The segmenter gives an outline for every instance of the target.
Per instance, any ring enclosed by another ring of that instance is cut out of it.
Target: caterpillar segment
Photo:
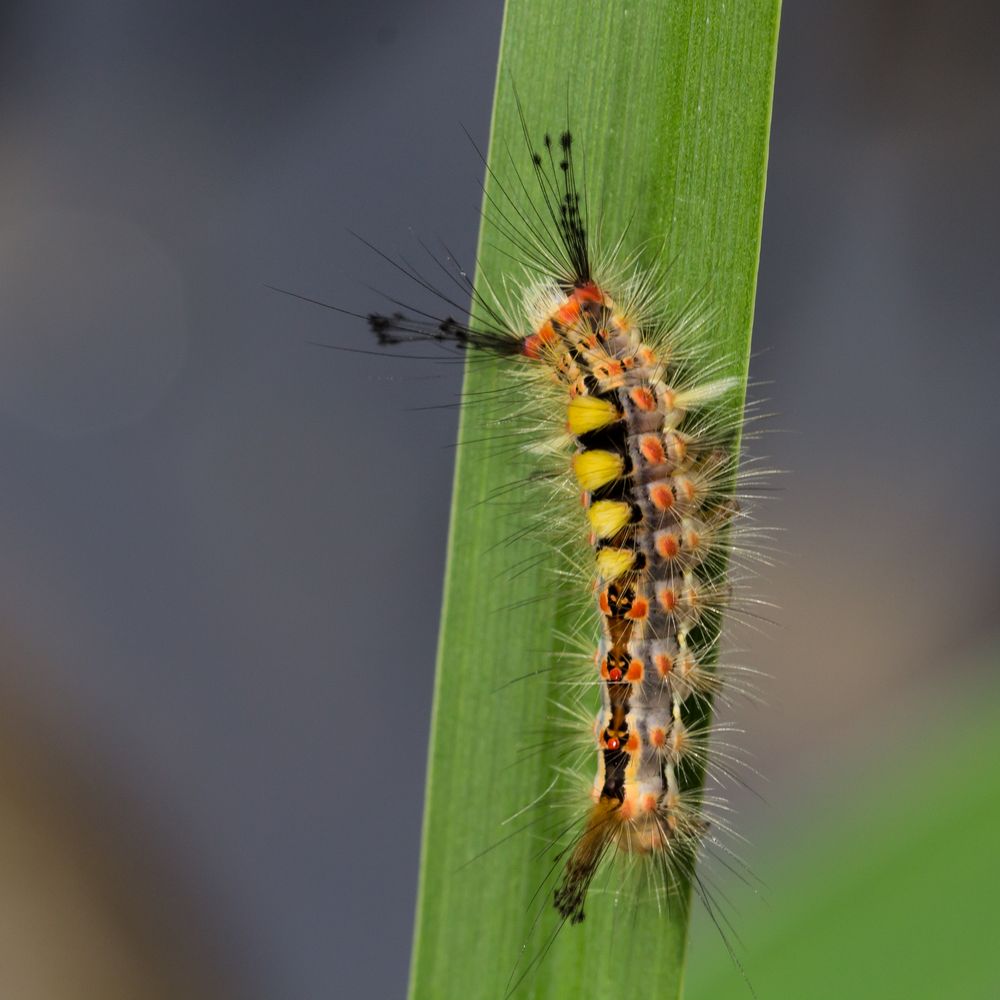
[[[714,484],[729,455],[704,445],[689,415],[692,409],[729,389],[729,381],[682,392],[671,385],[671,371],[594,281],[577,284],[534,333],[525,338],[522,354],[550,365],[553,377],[567,390],[566,427],[576,446],[570,464],[581,490],[595,558],[597,605],[603,631],[596,658],[601,686],[601,708],[597,722],[598,766],[591,811],[575,844],[571,847],[553,899],[560,914],[574,924],[583,919],[586,893],[604,857],[610,852],[644,855],[673,853],[680,867],[691,858],[705,826],[683,793],[686,762],[705,759],[694,725],[695,702],[715,692],[715,676],[701,661],[710,644],[703,631],[703,615],[718,605],[719,586],[703,568],[734,510],[717,497]]]

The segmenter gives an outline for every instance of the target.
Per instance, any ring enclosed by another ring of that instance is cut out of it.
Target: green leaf
[[[520,188],[512,161],[529,168],[514,96],[515,86],[534,137],[570,126],[584,173],[591,225],[612,238],[628,229],[628,249],[646,246],[671,261],[671,292],[682,302],[706,290],[717,321],[710,324],[711,351],[733,375],[746,376],[759,245],[779,5],[778,0],[642,0],[618,4],[576,0],[510,0],[506,10],[489,156],[487,196],[502,205],[500,186],[517,196]],[[534,535],[507,542],[532,514],[486,498],[527,468],[498,432],[495,439],[459,448],[433,719],[410,1000],[502,998],[531,954],[547,945],[558,922],[550,900],[537,891],[553,867],[553,853],[532,829],[516,833],[530,816],[503,823],[542,795],[552,779],[552,755],[519,753],[526,743],[566,738],[553,726],[551,701],[566,696],[556,633],[567,626],[567,596],[554,582],[555,556],[536,561],[548,539]],[[682,984],[689,893],[662,914],[650,899],[593,896],[583,925],[563,927],[543,960],[520,984],[517,995],[536,998],[638,996],[678,997]],[[481,233],[479,267],[492,280],[518,272],[488,211]],[[472,401],[510,385],[501,364],[469,364],[465,390]],[[475,405],[462,412],[461,440],[485,437]]]

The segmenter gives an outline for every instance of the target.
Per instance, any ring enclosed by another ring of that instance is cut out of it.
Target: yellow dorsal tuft
[[[633,568],[636,558],[636,554],[633,550],[627,549],[604,548],[598,551],[596,558],[598,574],[605,582],[613,581]]]
[[[575,397],[569,401],[567,413],[567,423],[569,431],[572,435],[577,436],[609,425],[620,419],[621,415],[612,402],[593,396],[584,395]]]
[[[573,471],[582,488],[589,491],[595,490],[621,477],[624,471],[624,462],[621,456],[613,452],[596,449],[579,452],[573,456]]]
[[[588,518],[592,529],[597,538],[608,538],[612,537],[628,524],[631,518],[631,505],[621,501],[599,500],[591,504],[587,511]]]

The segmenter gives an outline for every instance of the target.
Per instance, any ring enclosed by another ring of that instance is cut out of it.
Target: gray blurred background
[[[439,236],[469,261],[476,236],[481,166],[459,127],[486,141],[501,3],[69,3],[7,2],[0,21],[0,694],[0,995],[22,998],[205,996],[250,998],[397,997],[404,993],[415,892],[425,753],[456,419],[454,410],[412,410],[456,400],[459,369],[324,351],[310,340],[370,347],[363,326],[266,290],[269,283],[366,310],[378,302],[363,284],[408,291],[346,233],[355,228],[389,251]],[[766,638],[741,637],[746,659],[771,673],[768,709],[740,710],[743,739],[768,777],[768,804],[741,802],[751,835],[798,821],[829,775],[920,713],[941,690],[976,689],[976,652],[995,637],[998,600],[997,317],[998,185],[996,15],[994,4],[853,0],[835,5],[787,4],[782,26],[752,373],[779,414],[764,449],[789,475],[762,520],[784,528],[782,564],[766,578],[782,626]],[[381,735],[345,752],[344,684],[362,662]]]

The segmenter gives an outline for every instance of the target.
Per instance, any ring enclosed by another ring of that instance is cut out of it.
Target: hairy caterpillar
[[[476,314],[435,315],[407,308],[365,317],[381,345],[428,344],[457,348],[508,366],[521,377],[521,399],[505,399],[509,410],[528,408],[553,429],[532,447],[559,465],[563,482],[572,481],[584,504],[568,503],[561,486],[552,492],[578,537],[591,537],[587,578],[595,581],[591,613],[601,632],[596,675],[602,705],[590,740],[597,764],[590,806],[560,844],[560,872],[550,897],[562,923],[582,921],[590,885],[601,868],[613,878],[624,854],[655,873],[655,886],[666,890],[690,876],[700,847],[725,821],[713,816],[700,789],[709,732],[709,703],[726,678],[713,664],[721,609],[728,603],[725,569],[736,508],[729,496],[737,465],[732,450],[734,426],[713,416],[713,404],[739,386],[705,361],[690,342],[706,314],[692,303],[668,319],[660,299],[665,275],[638,266],[637,255],[626,253],[624,237],[603,253],[587,228],[587,205],[578,183],[573,136],[567,131],[530,156],[537,196],[530,203],[502,193],[507,202],[490,206],[525,264],[525,279],[513,293],[482,276],[479,294],[469,285]],[[406,264],[402,269],[426,289],[432,286]]]

